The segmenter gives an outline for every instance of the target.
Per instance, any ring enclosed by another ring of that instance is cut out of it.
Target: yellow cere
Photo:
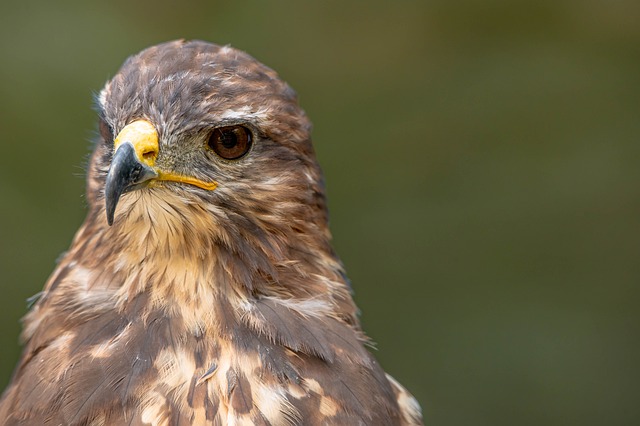
[[[154,126],[149,122],[145,120],[137,120],[125,126],[115,139],[113,148],[117,149],[123,142],[129,142],[134,146],[138,159],[149,166],[153,167],[158,154],[159,148],[158,135]]]
[[[206,182],[193,177],[179,175],[174,173],[162,171],[155,167],[155,162],[159,152],[159,143],[158,134],[154,126],[147,120],[139,119],[125,126],[117,136],[114,141],[114,149],[116,149],[123,143],[128,142],[132,144],[134,148],[139,161],[153,168],[159,176],[155,180],[162,181],[174,181],[193,185],[206,190],[213,190],[217,188],[218,184],[214,181],[210,182]]]

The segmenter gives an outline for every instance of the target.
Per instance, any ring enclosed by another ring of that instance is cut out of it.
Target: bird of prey
[[[157,45],[129,58],[97,97],[100,134],[88,166],[87,189],[88,215],[24,322],[24,352],[0,403],[0,423],[12,425],[422,425],[420,408],[414,398],[382,368],[368,351],[343,266],[331,247],[323,179],[310,140],[310,124],[292,89],[271,70],[241,51],[204,42],[180,40]]]

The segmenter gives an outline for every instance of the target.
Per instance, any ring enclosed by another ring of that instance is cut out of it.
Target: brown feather
[[[311,425],[421,425],[420,408],[408,392],[384,372],[367,349],[342,264],[331,247],[323,179],[310,142],[310,122],[298,105],[294,91],[271,70],[241,51],[202,42],[176,41],[155,46],[129,58],[99,96],[101,138],[94,148],[87,179],[89,214],[24,322],[24,353],[0,402],[0,417],[6,425],[111,425],[196,425],[200,424]],[[163,170],[219,183],[215,192],[184,184],[164,181],[123,195],[116,209],[113,226],[107,225],[104,205],[105,181],[114,153],[113,139],[129,122],[143,118],[154,124],[161,140],[156,165]],[[251,151],[238,161],[222,161],[205,144],[213,128],[238,124],[250,128],[254,139]]]

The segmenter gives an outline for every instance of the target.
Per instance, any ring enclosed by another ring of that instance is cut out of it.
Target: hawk
[[[299,106],[294,91],[271,70],[242,51],[199,41],[174,41],[149,48],[129,58],[97,97],[100,135],[88,165],[87,187],[88,215],[23,323],[24,352],[0,403],[0,419],[8,425],[421,425],[420,405],[396,380],[386,374],[368,350],[343,266],[331,247],[323,178],[311,145],[309,120]]]

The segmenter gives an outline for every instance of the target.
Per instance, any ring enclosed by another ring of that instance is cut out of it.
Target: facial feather
[[[416,401],[382,369],[367,350],[344,270],[331,245],[323,179],[312,148],[309,122],[292,89],[271,70],[243,52],[202,42],[175,41],[155,46],[129,58],[97,97],[102,133],[92,156],[87,179],[88,215],[70,247],[44,288],[43,295],[25,319],[23,358],[0,403],[0,416],[9,424],[129,424],[148,425],[183,424],[275,425],[320,424],[422,424]],[[110,227],[105,218],[105,184],[114,159],[114,136],[133,121],[143,119],[152,124],[159,137],[154,168],[218,185],[212,192],[186,183],[156,181],[121,195]],[[249,131],[253,142],[247,154],[236,160],[223,159],[207,145],[214,128],[241,126]]]

